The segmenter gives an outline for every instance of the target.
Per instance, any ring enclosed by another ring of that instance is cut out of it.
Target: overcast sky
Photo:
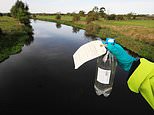
[[[21,0],[25,3],[27,3],[30,9],[30,12],[35,13],[54,13],[59,12],[63,13],[74,12],[78,12],[81,10],[85,10],[83,11],[87,12],[93,8],[95,6],[102,7],[102,6],[106,8],[106,13],[113,14],[111,13],[120,14],[126,14],[131,12],[139,14],[154,14],[154,0]],[[16,1],[17,0],[0,0],[0,12],[9,12],[11,7]]]

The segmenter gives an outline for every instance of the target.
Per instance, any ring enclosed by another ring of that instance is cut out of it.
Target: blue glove
[[[123,46],[118,45],[120,44],[112,43],[107,43],[106,47],[116,58],[118,62],[118,65],[126,71],[129,71],[133,62],[133,61],[137,60],[137,59],[128,54],[122,47]]]

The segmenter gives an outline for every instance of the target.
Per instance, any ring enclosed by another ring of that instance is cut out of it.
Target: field
[[[19,30],[18,31],[22,29],[22,25],[20,25],[19,21],[16,20],[16,19],[9,17],[5,16],[1,16],[3,17],[0,17],[0,28],[1,28],[3,32],[7,32],[7,33],[15,31]]]
[[[95,36],[98,36],[103,39],[108,38],[106,37],[111,37],[115,38],[117,42],[127,49],[135,53],[140,57],[144,57],[150,60],[154,61],[154,20],[131,20],[121,21],[105,20],[101,18],[98,20],[92,22],[102,27],[101,28],[100,32]],[[81,16],[80,21],[76,22],[72,22],[72,16],[64,15],[61,18],[61,20],[56,20],[54,15],[50,16],[39,15],[35,18],[42,20],[51,21],[73,26],[85,29],[86,25],[86,18]]]

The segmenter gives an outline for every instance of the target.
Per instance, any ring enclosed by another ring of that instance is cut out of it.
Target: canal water
[[[122,114],[139,115],[149,115],[153,114],[153,110],[151,108],[143,98],[140,94],[136,94],[130,91],[127,86],[127,81],[126,81],[128,73],[124,72],[121,68],[117,67],[116,76],[114,82],[113,89],[111,95],[107,98],[102,95],[101,96],[97,96],[94,89],[94,84],[96,65],[96,59],[93,60],[86,63],[76,70],[74,69],[73,56],[74,52],[82,45],[88,42],[99,38],[94,37],[85,35],[85,31],[70,26],[62,25],[50,22],[40,21],[34,21],[32,20],[31,24],[34,30],[34,40],[28,45],[23,46],[22,50],[19,54],[12,55],[7,59],[0,63],[0,115],[9,114],[20,113],[21,115],[33,113],[45,115],[50,114],[78,115],[86,115],[90,114],[95,115],[116,115]]]

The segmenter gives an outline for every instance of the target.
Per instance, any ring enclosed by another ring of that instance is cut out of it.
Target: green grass
[[[116,26],[136,26],[150,28],[154,28],[154,20],[131,20],[121,21],[107,20],[100,20],[95,22],[98,24],[102,24]]]
[[[105,20],[101,18],[97,21],[95,22],[100,25],[105,24],[106,25],[121,26],[137,26],[149,28],[154,28],[154,20],[133,20],[119,21],[109,20]],[[65,16],[62,16],[61,20],[70,21],[72,21],[73,16],[63,15]],[[37,16],[37,18],[46,19],[55,19],[55,15],[51,15],[53,16]],[[86,20],[86,17],[80,17],[81,19],[79,20],[84,21]]]
[[[15,19],[11,17],[3,16],[1,17],[0,18],[0,29],[1,27],[2,31],[7,32],[17,31],[18,29],[18,31],[22,29],[22,25],[20,25],[19,21],[18,21]]]
[[[72,21],[73,17],[74,16],[63,15],[62,17],[61,15],[61,20],[70,21]],[[55,17],[57,16],[53,15],[50,15],[52,16],[37,16],[37,18],[44,19],[51,19],[56,20]],[[80,17],[81,22],[82,21],[85,21],[86,17]]]

